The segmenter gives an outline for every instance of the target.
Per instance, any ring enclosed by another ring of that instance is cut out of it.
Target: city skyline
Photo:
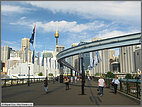
[[[21,46],[21,38],[30,38],[35,24],[35,22],[37,27],[36,38],[36,52],[46,50],[54,51],[55,49],[56,41],[54,35],[57,29],[59,32],[59,39],[58,44],[63,45],[67,48],[71,47],[71,43],[78,43],[81,41],[91,41],[92,38],[98,37],[105,38],[122,35],[130,33],[140,32],[141,27],[140,23],[141,15],[140,17],[141,6],[139,1],[130,1],[132,2],[124,1],[120,2],[108,1],[104,2],[92,1],[84,1],[86,2],[81,1],[73,2],[74,1],[66,2],[58,1],[50,2],[52,1],[42,2],[33,2],[35,1],[27,2],[20,1],[14,2],[2,1],[1,8],[2,6],[2,15],[1,13],[2,18],[1,22],[2,22],[1,28],[2,31],[1,36],[2,46],[8,45],[12,48],[16,50],[20,50]]]

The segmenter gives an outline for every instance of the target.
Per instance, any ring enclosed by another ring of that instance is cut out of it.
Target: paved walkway
[[[36,105],[136,105],[140,105],[140,102],[138,102],[123,95],[118,93],[116,95],[111,92],[113,91],[108,88],[104,88],[104,94],[103,96],[99,96],[97,90],[97,83],[96,83],[93,81],[86,81],[85,94],[86,95],[81,95],[81,84],[82,83],[78,82],[75,84],[70,85],[70,90],[65,90],[65,84],[60,83],[56,82],[55,84],[51,83],[49,85],[49,92],[50,93],[46,94],[45,93],[42,83],[34,83],[29,86],[31,87],[29,87],[26,85],[21,85],[17,86],[7,87],[2,88],[2,102],[33,102],[35,106]]]

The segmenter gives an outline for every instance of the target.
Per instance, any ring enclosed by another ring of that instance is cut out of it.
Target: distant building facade
[[[135,61],[136,63],[135,58],[135,54],[134,56],[135,52],[135,51],[138,46],[136,45],[132,45],[134,46],[121,47],[119,52],[120,54],[120,69],[121,73],[135,73],[136,72],[135,67]]]
[[[9,58],[10,60],[10,49],[8,45],[6,46],[5,46],[1,48],[1,60],[4,64]]]

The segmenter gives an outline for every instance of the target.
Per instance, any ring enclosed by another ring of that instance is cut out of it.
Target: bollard
[[[122,82],[120,77],[120,91],[122,91]]]
[[[6,86],[6,80],[5,78],[4,86]]]
[[[22,79],[22,84],[24,84],[24,79]]]
[[[18,84],[18,79],[16,79],[17,81],[17,86]]]
[[[11,78],[11,87],[13,84],[13,80]]]

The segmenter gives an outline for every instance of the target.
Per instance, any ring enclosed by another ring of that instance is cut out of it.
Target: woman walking
[[[44,81],[44,88],[47,95],[48,93],[48,83],[49,85],[48,81],[47,76]]]
[[[105,82],[102,75],[101,77],[100,75],[100,79],[98,81],[98,87],[100,91],[100,96],[104,95],[103,94],[103,89],[105,86]]]
[[[66,90],[69,90],[69,78],[67,77],[66,76],[64,81],[66,85]]]

